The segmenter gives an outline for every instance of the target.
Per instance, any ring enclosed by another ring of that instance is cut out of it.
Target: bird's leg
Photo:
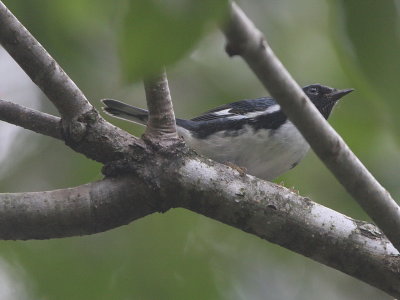
[[[298,195],[300,194],[299,190],[294,187],[295,186],[290,187],[286,187],[284,181],[282,181],[277,184],[283,187],[287,188],[292,192]]]
[[[248,170],[244,167],[242,167],[238,166],[231,162],[227,161],[225,162],[224,163],[224,164],[239,172],[239,174],[242,178],[243,177],[246,175],[247,171]]]

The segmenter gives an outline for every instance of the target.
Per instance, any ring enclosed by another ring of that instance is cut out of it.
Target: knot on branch
[[[102,173],[107,177],[117,177],[129,174],[139,175],[143,176],[148,174],[150,169],[158,170],[162,173],[164,166],[169,165],[173,162],[179,161],[191,151],[181,139],[177,139],[169,140],[166,144],[166,140],[160,140],[149,138],[144,134],[143,139],[145,147],[143,147],[138,151],[127,152],[123,153],[123,158],[115,160],[105,163],[102,169]]]
[[[127,158],[123,158],[123,159],[112,161],[104,164],[101,171],[104,176],[109,177],[117,177],[124,176],[128,174],[137,174],[138,165],[139,161],[137,160]]]
[[[253,43],[249,43],[247,40],[239,41],[232,43],[233,42],[228,42],[225,46],[225,51],[230,57],[238,55],[241,56],[246,55],[247,52],[251,51],[255,53],[259,51],[265,51],[269,47],[267,42],[263,35],[261,33],[258,38],[258,42],[257,44]]]
[[[92,109],[82,114],[78,118],[68,119],[62,118],[61,122],[62,134],[66,144],[72,148],[79,143],[86,137],[88,130],[92,125],[98,121],[100,117],[97,111],[93,107]]]
[[[154,199],[161,199],[153,203],[153,209],[159,212],[165,212],[173,207],[174,197],[176,194],[176,190],[171,190],[170,179],[179,176],[177,172],[188,156],[196,155],[193,151],[189,149],[181,139],[175,139],[171,142],[166,144],[163,140],[148,139],[145,135],[143,141],[145,146],[139,151],[133,151],[129,153],[124,153],[124,158],[106,163],[102,169],[102,173],[107,177],[118,177],[126,175],[132,175],[141,179],[142,184],[150,194],[154,194]]]
[[[185,146],[184,142],[180,141],[169,147],[165,147],[165,145],[146,140],[147,147],[138,153],[134,152],[130,153],[125,153],[125,158],[105,163],[102,169],[102,173],[107,177],[120,177],[130,175],[141,179],[141,188],[145,188],[148,197],[153,200],[149,203],[154,211],[164,213],[174,206],[174,197],[177,191],[171,189],[170,179],[178,176],[176,172],[180,169],[180,165],[184,162],[188,155],[193,155],[192,151]]]
[[[364,221],[360,221],[356,220],[354,221],[357,225],[357,227],[359,231],[362,235],[371,239],[380,239],[385,236],[384,235],[382,231],[377,227]]]
[[[189,150],[184,141],[180,138],[175,135],[173,137],[159,136],[154,136],[151,134],[144,133],[142,139],[151,150],[160,154],[173,158],[177,155],[188,153]]]

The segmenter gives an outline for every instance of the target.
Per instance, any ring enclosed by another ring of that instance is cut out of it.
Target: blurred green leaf
[[[94,42],[95,38],[100,34],[105,32],[112,25],[113,17],[116,11],[115,5],[112,1],[80,0],[58,1],[46,0],[28,0],[18,1],[14,0],[12,1],[4,1],[7,6],[20,20],[24,25],[56,59],[64,68],[71,68],[71,66],[78,68],[82,68],[82,64],[90,64],[93,51],[101,45]]]
[[[225,11],[226,1],[203,0],[202,1],[192,0],[172,1],[150,0],[145,1],[139,0],[129,0],[121,29],[120,40],[120,48],[122,68],[126,79],[130,81],[137,79],[156,71],[163,65],[167,65],[175,62],[185,54],[192,49],[195,44],[202,36],[210,20],[215,20],[221,17]]]
[[[32,286],[31,299],[263,299],[267,297],[275,299],[386,299],[374,289],[339,272],[335,272],[282,248],[228,226],[177,208],[165,214],[155,214],[108,232],[92,236],[42,241],[1,241],[0,256],[26,273],[27,284]],[[104,0],[4,0],[11,10],[60,63],[91,99],[113,97],[144,108],[145,98],[141,84],[124,86],[119,79],[121,73],[118,54],[122,55],[121,65],[127,78],[133,80],[165,63],[180,62],[167,70],[177,115],[184,117],[196,115],[217,105],[240,99],[265,96],[266,91],[240,58],[230,59],[222,50],[223,37],[218,31],[196,44],[211,23],[222,15],[224,2],[179,0],[108,1]],[[357,90],[341,102],[329,120],[377,177],[381,169],[382,183],[393,193],[391,187],[398,186],[396,173],[399,168],[398,150],[377,137],[388,133],[379,123],[377,109],[389,100],[385,93],[396,89],[380,92],[377,87],[389,75],[376,68],[373,75],[364,64],[369,62],[381,67],[380,56],[359,58],[359,51],[372,51],[361,47],[375,47],[375,55],[386,57],[367,30],[363,32],[364,44],[354,43],[350,27],[356,21],[352,15],[340,14],[343,8],[353,15],[362,14],[366,19],[357,21],[360,29],[364,24],[370,31],[375,27],[367,22],[387,22],[385,13],[370,17],[361,10],[384,9],[378,5],[393,8],[393,2],[363,1],[351,2],[331,1],[330,10],[325,1],[311,0],[298,1],[283,0],[279,1],[242,1],[243,8],[261,30],[265,32],[273,48],[291,72],[303,83],[319,82],[341,88],[353,87]],[[101,178],[100,166],[67,148],[57,140],[48,143],[40,142],[40,147],[14,168],[0,184],[1,192],[53,189],[73,186]],[[315,156],[310,156],[284,177],[285,185],[299,190],[301,194],[354,217],[366,218],[361,210]],[[138,135],[143,128],[109,118],[114,123]],[[336,52],[332,51],[331,29],[337,34]],[[394,10],[390,12],[392,25],[396,16]],[[374,83],[370,75],[382,76]],[[139,30],[128,26],[137,22]],[[193,49],[197,50],[189,58],[187,53]],[[126,19],[130,15],[136,16],[135,20]],[[355,4],[352,11],[345,6]],[[124,40],[125,34],[134,44]],[[391,43],[390,37],[380,37]],[[132,35],[139,35],[137,42]]]
[[[400,79],[400,58],[399,11],[400,7],[394,1],[390,0],[377,2],[373,0],[357,1],[330,1],[331,5],[336,9],[334,14],[336,18],[334,23],[341,39],[341,47],[348,57],[352,57],[351,61],[359,70],[358,75],[362,75],[366,81],[363,88],[376,103],[378,108],[382,109],[386,109],[385,114],[380,121],[390,123],[399,133],[400,129],[400,122],[397,121],[397,115],[400,110],[400,103],[398,99],[400,92],[399,77]],[[344,64],[348,64],[351,60],[347,60]]]

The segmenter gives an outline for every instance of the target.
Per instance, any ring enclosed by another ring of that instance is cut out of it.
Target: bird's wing
[[[279,105],[271,98],[260,98],[256,99],[248,100],[243,100],[223,105],[208,111],[201,115],[190,120],[193,121],[209,121],[224,118],[238,119],[245,118],[253,117],[262,113],[267,112],[271,109],[275,110],[279,110]]]

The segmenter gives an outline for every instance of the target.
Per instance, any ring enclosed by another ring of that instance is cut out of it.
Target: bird
[[[247,99],[223,105],[210,110],[192,119],[184,119],[176,118],[177,132],[187,145],[198,153],[218,162],[236,166],[247,173],[266,180],[272,180],[293,168],[301,161],[309,150],[310,146],[295,126],[287,117],[277,102],[271,96],[253,99]],[[302,88],[304,92],[326,120],[330,115],[333,108],[339,99],[353,91],[353,89],[346,89],[340,90],[319,84],[312,84]],[[146,125],[148,120],[148,111],[113,99],[102,99],[103,109],[109,115],[142,125]]]

